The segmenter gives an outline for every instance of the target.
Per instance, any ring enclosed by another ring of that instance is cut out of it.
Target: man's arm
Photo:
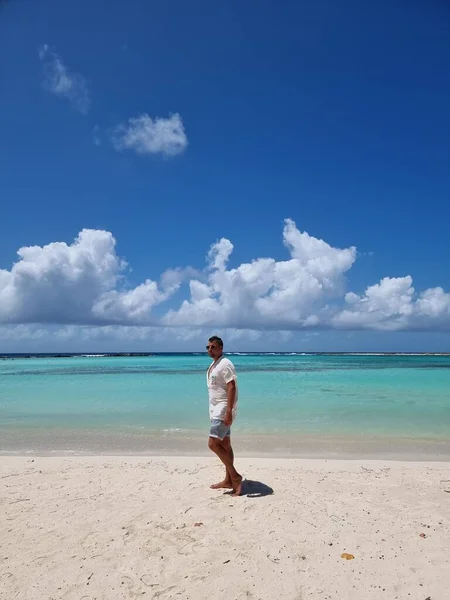
[[[224,421],[226,425],[231,426],[233,419],[232,411],[235,403],[236,393],[236,385],[235,380],[231,380],[231,381],[227,383],[227,410]]]

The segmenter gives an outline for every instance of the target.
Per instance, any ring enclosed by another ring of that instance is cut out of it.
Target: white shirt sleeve
[[[230,363],[225,365],[222,371],[222,375],[224,380],[226,384],[234,380],[236,380],[236,372],[233,365]]]

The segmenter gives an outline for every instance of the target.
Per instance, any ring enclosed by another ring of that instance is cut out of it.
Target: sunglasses
[[[218,347],[214,345],[207,345],[206,348],[208,350],[212,349],[216,349]]]

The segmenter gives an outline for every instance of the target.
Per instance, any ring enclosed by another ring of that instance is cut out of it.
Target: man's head
[[[206,348],[210,357],[216,361],[222,355],[223,351],[223,342],[221,338],[217,336],[212,336],[209,340]]]

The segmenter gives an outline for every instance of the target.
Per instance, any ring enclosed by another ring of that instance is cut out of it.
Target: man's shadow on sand
[[[241,492],[240,496],[246,496],[250,498],[257,498],[267,496],[272,494],[275,492],[272,488],[261,482],[247,479],[243,479],[241,486]],[[230,491],[224,493],[231,496],[234,492]]]

